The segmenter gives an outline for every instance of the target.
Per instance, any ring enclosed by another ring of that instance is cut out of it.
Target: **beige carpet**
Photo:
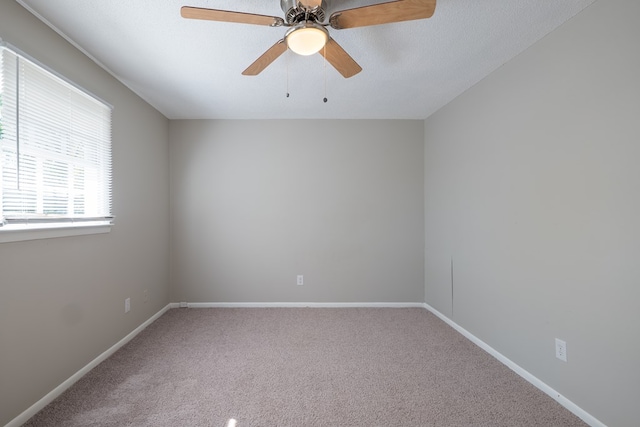
[[[222,308],[218,309],[174,309],[169,311],[119,351],[84,377],[66,392],[29,421],[26,426],[203,426],[224,427],[234,418],[237,427],[266,426],[585,426],[582,421],[463,337],[426,310],[418,308]]]

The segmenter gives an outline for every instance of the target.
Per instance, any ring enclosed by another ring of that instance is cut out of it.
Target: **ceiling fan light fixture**
[[[285,38],[288,48],[291,49],[294,53],[305,56],[311,55],[320,51],[325,45],[329,38],[328,31],[322,26],[313,22],[308,21],[299,24],[287,31]]]

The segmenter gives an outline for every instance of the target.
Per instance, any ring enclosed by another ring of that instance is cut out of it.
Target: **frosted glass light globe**
[[[318,52],[324,47],[328,40],[328,33],[324,27],[311,23],[306,23],[295,27],[287,33],[286,38],[287,46],[295,53],[306,56],[314,54]]]

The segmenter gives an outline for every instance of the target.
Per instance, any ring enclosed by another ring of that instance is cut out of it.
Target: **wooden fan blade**
[[[329,21],[331,26],[336,29],[343,29],[383,24],[429,18],[434,14],[436,4],[436,0],[397,0],[390,2],[350,9],[336,12],[332,14]]]
[[[219,10],[201,8],[186,6],[181,7],[181,15],[183,18],[208,20],[224,22],[228,22],[249,24],[269,26],[280,26],[284,23],[282,18],[276,17],[238,12]]]
[[[351,77],[363,70],[344,49],[333,39],[329,39],[324,48],[319,51],[332,66],[346,78]]]
[[[287,46],[284,40],[285,39],[281,39],[264,53],[241,74],[248,76],[253,76],[257,75],[261,72],[287,50]]]

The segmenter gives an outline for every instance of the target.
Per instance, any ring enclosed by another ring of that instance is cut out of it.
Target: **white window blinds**
[[[109,221],[111,217],[111,107],[107,105],[10,48],[0,45],[0,198],[2,205],[0,225],[15,223]]]

